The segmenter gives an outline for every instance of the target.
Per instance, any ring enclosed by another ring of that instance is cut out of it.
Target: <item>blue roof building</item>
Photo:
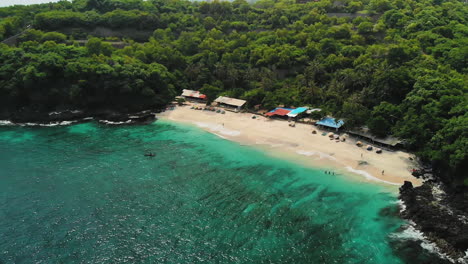
[[[327,127],[338,129],[344,125],[344,121],[342,120],[338,120],[337,122],[335,118],[327,117],[326,117],[321,120],[317,122],[316,121],[316,125],[321,125]]]

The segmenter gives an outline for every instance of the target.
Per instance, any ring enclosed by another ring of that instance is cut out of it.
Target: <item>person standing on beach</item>
[[[384,170],[382,170],[382,175],[384,175]]]

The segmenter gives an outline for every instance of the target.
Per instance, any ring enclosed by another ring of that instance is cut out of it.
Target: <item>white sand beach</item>
[[[252,114],[246,113],[234,113],[228,111],[224,114],[208,111],[190,109],[190,105],[178,106],[174,109],[158,114],[158,118],[195,125],[203,129],[226,139],[238,142],[242,144],[255,146],[264,149],[270,155],[289,159],[307,165],[315,167],[321,167],[326,170],[339,174],[354,175],[354,179],[359,181],[371,181],[383,184],[400,185],[405,181],[410,181],[417,186],[423,182],[412,176],[411,171],[416,165],[410,160],[411,154],[400,151],[388,151],[384,150],[382,154],[378,154],[373,151],[368,151],[363,147],[356,146],[356,139],[350,137],[344,142],[331,141],[328,136],[322,136],[323,131],[312,125],[296,123],[296,127],[290,127],[286,120],[273,120],[257,115],[256,119],[252,119]],[[312,130],[317,130],[317,134],[312,134]]]

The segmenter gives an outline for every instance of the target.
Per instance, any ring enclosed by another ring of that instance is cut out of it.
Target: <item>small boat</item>
[[[144,156],[151,157],[157,156],[153,153],[145,153]]]

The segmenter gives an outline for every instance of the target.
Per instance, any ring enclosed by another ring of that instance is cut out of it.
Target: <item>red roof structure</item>
[[[274,116],[272,115],[284,116],[291,112],[291,110],[281,109],[282,108],[278,108],[273,112],[269,112],[265,114],[268,116]]]
[[[185,89],[183,89],[183,92],[181,96],[185,97],[189,97],[194,98],[201,99],[205,100],[207,98],[206,95],[202,94],[198,91],[189,90]]]

